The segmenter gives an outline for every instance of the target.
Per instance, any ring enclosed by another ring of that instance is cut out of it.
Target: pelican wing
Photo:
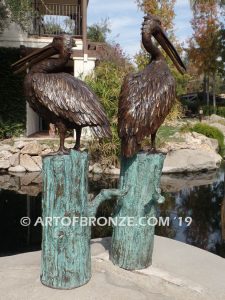
[[[137,142],[141,142],[144,137],[154,133],[159,127],[162,124],[170,109],[175,96],[175,82],[169,71],[163,70],[163,72],[155,72],[156,65],[151,65],[139,73],[127,76],[124,81],[121,91],[119,102],[118,117],[118,131],[120,137],[128,139],[134,137],[136,138]]]
[[[97,128],[102,126],[109,131],[109,123],[106,115],[97,97],[85,83],[69,74],[63,73],[52,74],[45,74],[45,77],[40,74],[34,74],[32,77],[32,88],[36,98],[40,103],[42,105],[59,117],[80,126],[97,126]]]

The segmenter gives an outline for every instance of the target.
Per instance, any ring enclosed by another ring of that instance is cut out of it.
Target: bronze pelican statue
[[[111,137],[110,125],[105,112],[94,92],[82,81],[69,74],[62,72],[71,55],[72,43],[72,38],[68,35],[55,36],[51,43],[43,48],[37,50],[16,62],[11,66],[15,73],[19,73],[29,69],[24,81],[25,95],[30,106],[42,117],[51,123],[55,124],[58,129],[60,137],[60,145],[59,149],[55,154],[67,154],[68,152],[64,145],[67,129],[76,129],[76,141],[74,149],[79,151],[81,132],[83,127],[90,126],[97,137]],[[59,54],[59,58],[50,58],[54,54]]]
[[[156,134],[158,129],[164,121],[172,106],[176,95],[176,84],[163,55],[157,46],[152,42],[152,36],[155,38],[169,56],[181,75],[187,70],[177,52],[163,30],[159,18],[149,14],[143,18],[145,19],[142,25],[142,43],[147,52],[151,54],[151,61],[141,72],[134,74],[129,74],[125,79],[121,89],[118,112],[118,132],[121,139],[121,154],[126,157],[131,157],[141,150],[141,143],[146,136],[151,136],[152,149],[155,150],[155,142]]]

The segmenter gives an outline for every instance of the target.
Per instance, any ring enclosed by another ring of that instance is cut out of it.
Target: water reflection
[[[225,257],[225,209],[224,186],[224,168],[220,168],[217,172],[186,175],[166,175],[162,176],[161,187],[166,201],[158,207],[158,215],[162,217],[170,217],[170,222],[169,226],[160,226],[156,227],[156,234],[178,240],[201,248]],[[40,249],[41,239],[41,225],[33,226],[38,217],[41,216],[41,174],[37,173],[19,177],[8,174],[0,175],[0,231],[1,235],[0,256],[14,254],[19,252],[30,251]],[[93,176],[89,178],[89,186],[90,198],[93,198],[103,188],[108,188],[117,187],[118,182],[118,178],[114,177]],[[102,204],[97,212],[98,216],[103,216],[110,217],[115,207],[115,199]],[[102,237],[111,235],[112,229],[108,227],[94,227],[92,230],[92,237]],[[31,226],[27,227],[20,226],[20,219],[24,216],[30,217],[32,221]],[[185,222],[179,224],[178,218],[181,216],[183,221],[188,216],[192,217],[193,221],[189,228]]]

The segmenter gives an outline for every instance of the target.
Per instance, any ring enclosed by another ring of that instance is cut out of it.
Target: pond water
[[[161,182],[162,193],[166,200],[163,204],[158,205],[158,216],[165,220],[170,220],[165,226],[156,226],[156,234],[183,242],[206,250],[225,258],[225,226],[224,167],[221,167],[218,171],[210,173],[193,174],[185,175],[163,175]],[[0,256],[11,255],[24,252],[40,250],[41,246],[41,225],[34,226],[34,223],[41,214],[41,174],[32,173],[21,177],[16,177],[9,174],[0,174],[0,232],[1,236],[0,251]],[[108,188],[117,187],[118,182],[118,178],[112,177],[108,177],[94,176],[89,179],[89,191],[92,197],[98,193],[102,188]],[[115,199],[102,204],[98,210],[97,216],[101,216],[110,217],[115,207]],[[112,232],[112,228],[107,226],[102,228],[97,226],[92,228],[92,238],[110,236]],[[24,227],[20,225],[20,219],[25,216],[30,217],[32,221],[30,226]],[[185,220],[186,216],[192,218],[192,222],[189,227]]]

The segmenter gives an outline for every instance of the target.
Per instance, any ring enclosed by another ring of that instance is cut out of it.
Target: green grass
[[[158,147],[162,147],[166,142],[174,141],[175,142],[181,142],[184,140],[181,138],[174,137],[175,133],[179,132],[180,130],[180,128],[179,127],[175,127],[166,125],[164,125],[160,127],[157,133],[157,145]]]

